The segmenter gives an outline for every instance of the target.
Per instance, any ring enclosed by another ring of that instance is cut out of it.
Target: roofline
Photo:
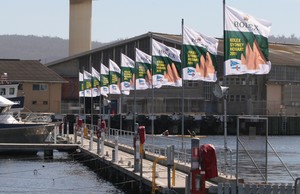
[[[71,56],[54,61],[44,64],[48,67],[49,67],[56,64],[63,62],[70,61],[79,57],[84,56],[90,54],[113,47],[130,42],[143,38],[148,37],[150,37],[151,32],[150,32],[137,36],[127,39],[118,41],[113,41],[109,43],[105,43],[103,46],[93,49],[76,54]]]
[[[14,82],[23,83],[27,82],[38,83],[70,83],[67,81],[52,81],[38,80],[6,80],[9,82]]]
[[[135,41],[143,38],[150,37],[162,40],[167,40],[170,42],[178,44],[181,44],[181,41],[179,41],[172,39],[164,37],[162,36],[166,35],[179,36],[181,35],[175,34],[168,34],[164,33],[150,32],[151,31],[147,32],[147,33],[130,38],[118,41],[113,41],[109,43],[105,43],[103,46],[80,53],[67,57],[54,61],[44,64],[48,67],[52,67],[50,66],[63,62],[70,61],[77,58],[100,51],[110,48],[120,45],[125,44],[129,42]]]
[[[165,33],[153,32],[150,31],[141,35],[135,36],[134,37],[118,41],[119,40],[106,43],[104,45],[97,48],[86,51],[70,56],[48,63],[44,64],[45,66],[50,67],[53,65],[64,62],[73,60],[86,55],[92,54],[96,52],[111,48],[117,46],[138,40],[146,37],[153,38],[161,40],[167,40],[172,43],[177,44],[182,44],[182,40],[178,41],[178,40],[167,37],[168,36],[181,36],[181,34],[169,34]],[[300,44],[294,44],[275,42],[269,42],[269,45],[284,45],[288,46],[289,45],[296,46],[300,46]],[[215,38],[220,41],[224,41],[224,38]],[[218,54],[224,54],[224,52],[218,50]]]

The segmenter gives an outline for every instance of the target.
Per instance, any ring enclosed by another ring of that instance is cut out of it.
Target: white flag
[[[134,61],[127,56],[122,53],[121,54],[121,70],[122,74],[121,79],[121,90],[123,94],[128,95],[130,94],[130,90],[134,90],[134,76],[133,72],[135,65]]]
[[[93,66],[92,69],[92,93],[93,97],[101,95],[100,94],[100,74]]]
[[[136,86],[136,90],[144,90],[152,87],[152,69],[151,60],[151,56],[147,54],[136,48]]]
[[[84,82],[85,88],[84,93],[85,91],[84,97],[92,97],[92,85],[91,83],[92,77],[91,73],[88,72],[84,70],[83,75]]]
[[[120,90],[120,86],[121,80],[120,81],[121,75],[121,70],[117,64],[113,61],[110,58],[109,61],[109,75],[110,73],[109,80],[110,81],[109,90],[110,94],[121,94]]]
[[[79,97],[84,97],[84,91],[85,89],[84,84],[83,73],[79,72]]]
[[[268,58],[269,51],[268,44],[268,36],[270,32],[271,26],[271,22],[264,20],[255,18],[248,14],[228,6],[225,6],[225,39],[224,37],[225,44],[224,52],[225,70],[225,75],[257,74],[268,74],[271,69],[271,63]]]
[[[178,86],[178,87],[182,86],[182,80],[180,75],[181,71],[181,67],[180,50],[176,49],[172,47],[169,47],[153,39],[152,40],[152,50],[153,62],[152,60],[153,66],[153,83],[154,87],[159,88],[162,86],[166,85],[171,86]]]
[[[183,26],[183,55],[185,63],[183,66],[183,76],[182,76],[184,80],[200,80],[210,82],[215,82],[217,79],[216,73],[217,65],[216,56],[217,54],[218,40],[212,37],[208,37],[185,26]]]
[[[101,64],[101,72],[100,87],[101,85],[100,91],[101,95],[106,96],[104,97],[108,97],[109,91],[109,69],[103,64]]]

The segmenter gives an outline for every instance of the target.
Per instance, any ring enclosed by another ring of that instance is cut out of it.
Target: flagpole
[[[135,57],[135,61],[134,74],[134,108],[133,113],[134,111],[133,116],[133,126],[135,126],[136,120],[136,83],[137,77],[136,62],[136,46],[134,42]]]
[[[123,96],[122,84],[119,86],[121,87],[120,90],[120,102],[119,107],[120,113],[119,111],[120,116],[119,120],[120,130],[122,130],[122,110]],[[121,79],[122,81],[123,74],[122,67],[121,70]]]
[[[184,59],[183,54],[181,55],[182,61],[181,59],[182,63],[181,65],[182,83],[182,113],[181,120],[182,118],[181,124],[182,124],[181,128],[182,142],[182,151],[183,149],[183,145],[184,129],[184,95],[185,97],[184,90],[184,84],[183,69],[183,64],[185,63]],[[182,51],[183,49],[183,35],[184,29],[183,31],[184,23],[184,19],[182,19]],[[184,52],[185,51],[181,52],[184,53]]]
[[[224,155],[225,167],[225,171],[226,173],[227,163],[227,150],[228,152],[227,143],[227,109],[226,111],[227,103],[227,95],[223,97],[224,99],[224,121],[223,119],[224,125]],[[223,0],[223,50],[224,48],[223,66],[225,63],[225,50],[226,52],[225,45],[225,1],[227,0]],[[225,66],[224,70],[225,71],[225,68],[226,68]],[[224,74],[226,73],[224,72]]]
[[[80,82],[80,64],[79,66],[79,74],[78,72],[79,77],[78,81],[79,85],[79,91],[78,96],[79,94],[78,98],[79,97],[78,101],[79,105],[78,116],[78,120],[75,120],[78,122],[76,123],[77,127],[75,129],[74,133],[75,135],[74,139],[76,144],[77,142],[77,133],[80,128],[78,124],[80,119],[81,111],[81,100],[80,93],[82,84]]]
[[[84,107],[83,114],[85,119],[84,120],[84,128],[86,128],[86,122],[87,124],[86,119],[86,101],[85,96],[86,98],[86,91],[85,93],[86,88],[85,75],[85,69],[83,65],[83,73],[84,87]]]
[[[94,149],[93,148],[93,137],[94,133],[93,122],[93,86],[94,88],[93,83],[93,76],[91,76],[91,106],[90,104],[91,112],[90,110],[91,123],[90,128],[91,126],[90,132],[91,130],[90,135],[90,150]],[[90,54],[89,59],[89,69],[91,69],[92,71],[91,56]],[[91,73],[93,72],[91,71],[90,71]]]
[[[103,50],[101,53],[101,61],[99,66],[100,78],[99,87],[100,91],[99,94],[99,114],[100,122],[102,122],[101,106],[101,98],[102,100],[101,93],[101,87],[102,89],[101,84],[101,65],[103,62]]]
[[[120,113],[119,111],[120,116],[119,121],[120,130],[122,130],[122,110],[123,96],[122,87],[123,89],[122,84],[122,82],[124,82],[123,78],[124,78],[122,67],[122,48],[121,50],[121,65],[120,63],[121,76],[120,81],[121,79],[120,88],[120,102],[119,107]],[[126,48],[125,51],[126,53]]]
[[[151,72],[152,70],[151,74],[152,78],[151,79],[151,94],[152,92],[151,99],[151,104],[152,102],[151,111],[151,125],[152,141],[152,145],[154,145],[154,89],[153,84],[154,86],[154,81],[153,76],[154,76],[153,72],[154,74],[153,56],[152,49],[153,51],[153,43],[152,32],[150,35],[150,45],[151,61]]]

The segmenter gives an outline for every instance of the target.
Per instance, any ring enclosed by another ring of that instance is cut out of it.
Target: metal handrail
[[[117,134],[119,143],[120,144],[127,147],[133,148],[133,139],[135,135],[135,133],[131,131],[122,130],[113,128],[111,128],[105,133],[108,134],[104,137],[108,140],[110,140],[114,141],[114,138]],[[184,146],[182,151],[182,145],[181,147],[182,141],[180,140],[172,139],[172,143],[178,145],[177,150],[175,145],[174,156],[176,157],[174,158],[177,162],[182,163],[185,165],[190,164],[191,157],[191,153],[187,151],[191,150],[187,148],[187,143],[189,143],[185,141],[183,142]],[[144,149],[149,153],[157,154],[159,156],[166,156],[166,147],[164,147],[157,145],[150,140],[150,141],[146,141],[144,145]],[[233,150],[229,149],[227,150],[230,154],[230,165],[226,164],[230,167],[230,174],[232,177],[233,155],[232,151]],[[162,139],[162,141],[166,141],[166,140],[170,141],[170,137],[158,136],[151,136],[156,138],[157,139]],[[96,133],[95,129],[99,129],[97,125],[93,125],[93,132]],[[217,166],[222,166],[222,160],[219,160],[220,165]],[[224,172],[224,174],[228,175],[227,171]],[[87,124],[88,127],[91,124]],[[217,149],[221,150],[223,149],[219,148]],[[89,129],[91,128],[90,126]],[[151,135],[146,135],[149,136]]]
[[[295,194],[300,194],[300,178],[296,178],[295,183]]]
[[[240,140],[239,139],[238,137],[238,143],[240,143],[244,149],[246,153],[249,157],[253,164],[259,172],[262,177],[264,180],[264,181],[268,180],[266,178],[261,171],[254,160],[251,156],[251,155]]]
[[[282,164],[287,171],[290,176],[291,176],[294,181],[295,179],[288,168],[284,163],[274,148],[268,140],[267,141],[268,145],[269,145],[275,154]]]

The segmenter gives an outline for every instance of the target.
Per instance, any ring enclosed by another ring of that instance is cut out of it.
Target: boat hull
[[[22,123],[20,124],[0,124],[0,143],[44,143],[50,132],[54,129],[54,125],[50,124],[30,124]]]

